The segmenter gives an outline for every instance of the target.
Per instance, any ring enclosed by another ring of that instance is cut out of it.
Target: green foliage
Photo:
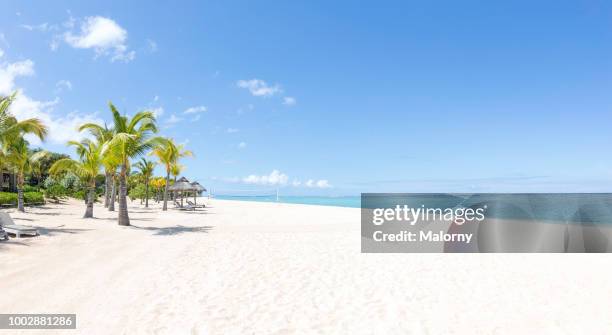
[[[24,202],[27,204],[39,204],[44,203],[44,197],[42,193],[38,192],[24,192]],[[17,205],[18,194],[16,193],[4,192],[0,192],[0,205]]]
[[[24,192],[24,197],[25,203],[31,203],[33,204],[44,203],[44,197],[43,193],[39,192]]]
[[[58,181],[64,188],[71,190],[76,191],[83,188],[83,186],[78,176],[74,173],[70,171],[68,171],[68,172],[64,174],[62,178]]]
[[[46,188],[44,193],[45,197],[49,198],[57,202],[62,199],[67,197],[69,193],[69,191],[59,183],[55,183],[55,184],[50,185]],[[46,179],[50,181],[51,178]]]
[[[136,199],[144,199],[146,196],[145,184],[139,184],[134,187],[130,189],[128,196],[132,201]]]
[[[26,185],[28,184],[24,185],[23,190],[25,192],[39,192],[39,188],[31,185]]]

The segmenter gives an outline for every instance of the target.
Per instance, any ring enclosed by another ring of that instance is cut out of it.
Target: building
[[[1,172],[0,175],[1,175],[0,182],[0,191],[11,192],[15,192],[16,190],[16,181],[15,176],[16,175],[5,172]]]

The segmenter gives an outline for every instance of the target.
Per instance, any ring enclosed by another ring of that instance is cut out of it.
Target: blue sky
[[[605,1],[530,1],[495,2],[481,1],[358,2],[326,1],[192,2],[153,4],[149,1],[106,1],[95,3],[76,1],[10,1],[3,5],[3,18],[0,22],[0,95],[19,88],[22,100],[13,108],[18,117],[38,116],[52,124],[52,134],[43,147],[68,153],[63,143],[76,135],[74,126],[84,120],[108,120],[107,101],[112,100],[120,110],[129,114],[141,109],[157,110],[163,134],[185,143],[197,156],[185,161],[185,175],[219,192],[237,190],[269,190],[280,187],[283,194],[351,195],[366,191],[503,192],[563,192],[612,191],[612,4]]]

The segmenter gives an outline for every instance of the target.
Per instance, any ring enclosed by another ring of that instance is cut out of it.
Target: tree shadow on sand
[[[154,235],[166,236],[170,236],[177,235],[185,233],[207,233],[214,228],[211,226],[204,226],[190,227],[179,225],[174,226],[170,227],[148,227],[132,225],[131,224],[130,228],[141,230],[152,231]]]
[[[61,234],[76,234],[81,232],[90,231],[94,229],[69,228],[61,228],[64,226],[52,227],[34,227],[39,231],[39,235],[53,236]]]

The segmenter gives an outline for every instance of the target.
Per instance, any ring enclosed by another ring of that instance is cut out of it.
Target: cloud
[[[269,97],[281,92],[283,92],[279,85],[269,86],[265,81],[258,79],[252,79],[248,80],[241,80],[237,81],[237,87],[242,88],[248,89],[253,96]]]
[[[328,181],[329,180],[316,180],[310,179],[304,183],[305,186],[309,188],[330,188],[331,186]]]
[[[182,118],[178,117],[174,114],[171,114],[169,118],[164,121],[168,124],[175,124],[183,120]]]
[[[34,74],[34,63],[30,60],[27,60],[18,62],[0,65],[0,95],[8,95],[15,91],[19,91],[15,101],[11,104],[10,111],[18,120],[33,118],[38,118],[49,128],[49,134],[48,138],[51,142],[63,144],[69,140],[79,140],[87,136],[76,129],[81,123],[91,122],[102,123],[103,121],[94,114],[82,114],[75,112],[64,114],[58,117],[54,115],[54,109],[60,102],[59,97],[49,101],[39,101],[32,98],[25,94],[23,90],[18,89],[15,84],[15,79],[20,76],[30,76]],[[41,143],[38,139],[34,137],[28,136],[28,140],[35,144]]]
[[[323,189],[332,187],[328,180],[324,179],[317,180],[311,179],[303,182],[298,179],[292,179],[291,183],[289,183],[289,175],[282,173],[278,170],[274,169],[269,175],[260,175],[252,174],[246,177],[240,178],[236,177],[228,178],[223,178],[223,181],[235,183],[241,183],[268,186],[287,186],[313,188],[319,188]]]
[[[235,128],[227,128],[226,132],[229,133],[235,133],[239,132],[239,129]]]
[[[149,108],[148,110],[153,113],[156,118],[158,118],[162,115],[164,114],[164,108],[160,106],[159,107]]]
[[[248,144],[244,142],[240,142],[238,145],[239,150],[240,149],[244,149],[247,145]]]
[[[105,55],[110,56],[111,61],[120,61],[129,62],[135,58],[135,51],[129,51],[126,43],[128,32],[112,19],[98,16],[87,17],[81,22],[80,31],[76,34],[71,31],[67,31],[63,36],[65,42],[74,48],[87,49],[94,49],[97,57]],[[52,41],[52,50],[54,45]]]
[[[188,108],[184,112],[184,114],[195,114],[208,111],[207,110],[207,107],[203,106],[196,106]]]
[[[0,57],[1,59],[4,55],[4,50],[0,48]]]
[[[77,128],[82,124],[91,122],[100,123],[104,121],[95,114],[81,114],[77,112],[72,112],[58,117],[54,115],[54,109],[60,102],[59,98],[49,101],[36,101],[20,91],[9,111],[19,119],[36,118],[40,119],[49,129],[49,133],[48,140],[54,143],[63,144],[70,140],[80,140],[86,137],[86,133],[79,132]],[[36,138],[28,135],[28,140],[35,144],[39,144],[41,142]]]
[[[21,76],[30,76],[34,74],[34,63],[30,59],[22,61],[6,64],[0,64],[0,95],[6,96],[11,94],[15,89],[15,78]]]
[[[52,30],[56,30],[59,28],[55,25],[51,25],[45,22],[45,23],[40,24],[36,25],[32,25],[22,24],[21,27],[27,30],[31,31],[35,31],[46,32]]]
[[[156,41],[149,39],[146,40],[147,44],[147,49],[150,53],[154,53],[158,51],[158,46],[156,42]]]
[[[282,173],[277,170],[273,170],[269,175],[260,175],[262,176],[252,174],[247,177],[243,178],[242,181],[247,184],[266,185],[275,185],[282,186],[287,184],[288,180],[288,176]]]
[[[283,100],[283,105],[286,105],[291,106],[296,104],[297,102],[295,98],[293,97],[284,97]]]
[[[68,80],[61,80],[57,82],[55,86],[56,86],[56,93],[59,93],[63,91],[64,90],[71,91],[72,89],[72,83]]]

